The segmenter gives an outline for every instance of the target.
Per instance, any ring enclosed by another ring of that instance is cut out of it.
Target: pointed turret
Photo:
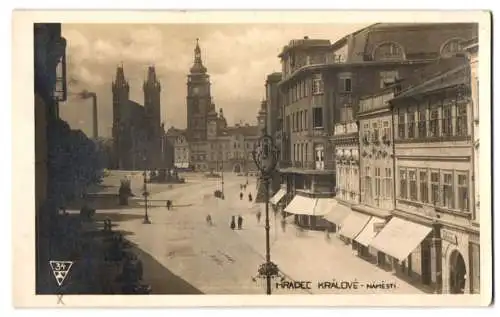
[[[196,41],[196,45],[194,51],[194,63],[190,70],[192,74],[197,73],[201,73],[203,74],[207,72],[207,69],[203,65],[201,57],[201,50],[199,44],[199,40],[197,37]]]
[[[121,65],[117,67],[116,72],[115,80],[112,83],[112,87],[114,92],[118,90],[116,89],[121,89],[125,88],[125,89],[128,93],[129,89],[129,85],[125,77],[123,63]]]
[[[143,88],[145,91],[149,88],[159,92],[161,91],[161,87],[160,83],[157,78],[156,72],[154,66],[149,66],[147,76],[145,82],[144,80]]]

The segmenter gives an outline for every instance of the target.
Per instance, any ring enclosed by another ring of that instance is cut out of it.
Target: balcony
[[[335,136],[339,135],[343,135],[347,134],[356,133],[358,132],[358,127],[356,123],[357,122],[352,121],[351,122],[339,123],[335,124],[334,130],[334,134]]]
[[[288,168],[292,167],[292,162],[289,160],[282,160],[278,162],[278,168]]]
[[[394,98],[394,92],[389,92],[391,93],[387,93],[376,96],[370,97],[369,98],[360,100],[359,107],[360,105],[359,112],[366,112],[387,108],[388,106],[388,101],[393,98]]]
[[[323,128],[314,128],[311,130],[312,131],[307,133],[307,136],[312,137],[328,137],[331,135]]]

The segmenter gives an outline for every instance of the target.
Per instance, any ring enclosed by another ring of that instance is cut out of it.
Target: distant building
[[[160,112],[160,98],[161,86],[156,76],[156,72],[153,66],[149,67],[147,77],[143,85],[144,97],[144,107],[136,102],[129,99],[129,84],[125,77],[123,65],[117,68],[115,79],[112,84],[113,100],[113,158],[114,163],[112,168],[128,170],[145,169],[143,168],[154,169],[168,167],[168,161],[165,155],[166,148],[164,142],[165,132],[161,123]]]
[[[215,105],[212,101],[210,77],[201,59],[201,50],[197,39],[194,51],[194,62],[188,75],[186,100],[187,106],[187,128],[183,130],[172,128],[167,131],[167,139],[174,149],[174,165],[178,168],[191,168],[197,171],[221,170],[239,173],[256,170],[251,153],[257,139],[260,135],[259,127],[265,127],[266,103],[262,104],[258,116],[259,126],[253,126],[246,124],[237,124],[231,127],[227,125],[222,108],[217,113]]]

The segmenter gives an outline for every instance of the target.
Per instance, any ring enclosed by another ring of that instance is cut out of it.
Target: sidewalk
[[[311,293],[328,294],[334,293],[351,294],[379,294],[383,293],[390,294],[416,294],[423,293],[422,291],[392,274],[358,257],[349,245],[345,245],[335,234],[330,234],[330,240],[326,240],[325,232],[305,231],[302,235],[298,235],[295,226],[288,224],[284,233],[279,224],[279,215],[275,221],[274,214],[270,212],[270,232],[271,260],[276,263],[282,272],[293,280],[306,281],[312,281]],[[265,254],[265,243],[264,214],[259,225],[255,218],[247,220],[245,230],[237,231],[243,239],[263,255]],[[318,282],[331,282],[335,280],[339,283],[344,281],[344,286],[355,281],[359,282],[358,289],[340,289],[327,287],[323,289],[317,287]],[[378,284],[377,289],[370,289],[365,286],[372,283]]]

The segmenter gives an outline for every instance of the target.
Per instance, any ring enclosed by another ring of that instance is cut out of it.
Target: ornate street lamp
[[[255,163],[260,172],[260,178],[263,183],[264,181],[265,189],[265,220],[266,242],[266,262],[259,267],[257,277],[259,278],[266,279],[266,286],[267,284],[266,292],[269,296],[271,293],[271,279],[279,277],[279,270],[277,265],[270,261],[270,240],[269,233],[270,229],[269,220],[269,182],[273,171],[275,171],[279,156],[279,150],[275,145],[273,139],[263,131],[263,135],[257,142],[252,152],[252,156]]]
[[[145,213],[144,217],[143,224],[151,224],[151,223],[148,216],[148,199],[149,193],[147,190],[147,167],[146,162],[147,160],[145,156],[144,158],[144,163],[143,182],[143,192],[145,208]]]

